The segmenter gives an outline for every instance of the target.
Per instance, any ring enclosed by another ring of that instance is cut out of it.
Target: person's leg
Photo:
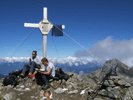
[[[47,78],[46,75],[42,74],[41,75],[41,76],[43,83],[48,85],[49,83]]]
[[[40,68],[42,67],[38,64],[36,64],[35,68],[41,69]]]
[[[42,81],[41,74],[40,73],[36,73],[35,75],[36,81],[37,79],[37,84],[42,85],[45,83],[43,82]]]
[[[53,79],[53,76],[51,75],[45,75],[48,81],[51,79]]]
[[[22,74],[24,75],[26,71],[28,71],[30,69],[30,65],[26,63],[25,65],[24,63],[24,66],[22,70]]]
[[[30,67],[29,72],[30,76],[34,71],[34,67],[35,69],[36,64],[33,60],[31,63],[31,67]]]
[[[47,78],[48,76],[49,78],[48,74],[46,78],[46,75],[42,74],[41,75],[42,80],[45,85],[46,86],[41,88],[44,90],[47,90],[49,87],[49,82]]]
[[[33,73],[35,68],[39,68],[41,67],[37,64],[35,64],[37,63],[33,61],[32,60],[31,65],[29,72],[30,75]]]

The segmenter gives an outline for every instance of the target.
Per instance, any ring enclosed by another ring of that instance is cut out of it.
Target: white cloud
[[[74,65],[77,66],[81,65],[85,65],[92,62],[93,64],[95,62],[101,65],[101,64],[105,63],[103,61],[102,63],[100,59],[88,58],[87,59],[74,57],[68,56],[70,57],[64,58],[48,58],[48,60],[52,62],[56,65],[57,64],[64,64],[62,65],[68,64],[70,66]]]
[[[130,66],[133,64],[132,61],[133,63],[133,39],[127,40],[123,40],[121,41],[117,40],[117,41],[112,39],[112,37],[108,36],[107,38],[101,41],[98,41],[90,50],[86,51],[85,50],[83,51],[78,51],[74,53],[75,57],[87,57],[91,56],[91,53],[92,53],[93,54],[93,58],[98,58],[104,60],[104,61],[108,59],[113,59],[115,58],[120,60],[126,64]],[[90,53],[88,52],[92,52]]]
[[[18,62],[28,62],[29,60],[29,58],[27,57],[15,57],[9,58],[11,57],[6,57],[2,58],[1,56],[0,61],[0,63],[5,62],[11,62],[9,63]]]
[[[133,57],[131,57],[122,61],[123,63],[130,67],[133,67]]]
[[[70,66],[74,66],[72,65],[76,66],[83,65],[87,65],[89,63],[95,63],[96,62],[98,64],[104,64],[102,63],[101,63],[100,59],[88,58],[88,59],[73,57],[70,56],[66,58],[49,58],[47,59],[55,65],[59,64],[60,65],[66,65],[66,64]],[[7,57],[3,57],[5,58],[0,58],[0,63],[3,62],[12,62],[10,63],[17,62],[28,62],[29,61],[29,57],[13,57],[11,58]],[[42,57],[39,57],[40,61]]]

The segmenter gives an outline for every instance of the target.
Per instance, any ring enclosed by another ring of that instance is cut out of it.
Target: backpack
[[[20,71],[16,71],[9,73],[9,75],[4,78],[3,83],[4,86],[11,85],[13,85],[15,87],[17,85],[18,85],[17,79],[17,75],[18,77],[20,73],[21,75],[22,70],[18,70]]]
[[[9,75],[5,77],[3,81],[3,85],[5,86],[10,85],[14,85],[14,88],[17,84],[18,86],[17,77],[18,76],[13,75]]]
[[[66,82],[69,78],[69,75],[65,73],[64,72],[62,69],[62,68],[57,69],[59,70],[55,70],[55,77],[57,77],[62,80],[63,78]]]

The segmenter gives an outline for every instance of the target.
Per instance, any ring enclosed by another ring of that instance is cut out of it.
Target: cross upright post
[[[38,23],[40,24],[34,23],[24,23],[24,27],[30,27],[39,28],[42,34],[43,38],[43,57],[46,57],[47,49],[47,36],[49,32],[53,26],[47,19],[47,9],[45,6],[43,9],[43,20]],[[62,25],[62,29],[65,29],[65,25]]]

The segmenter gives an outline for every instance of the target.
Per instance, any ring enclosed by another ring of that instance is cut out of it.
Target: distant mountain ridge
[[[4,78],[6,76],[1,74],[0,75],[0,79]]]

